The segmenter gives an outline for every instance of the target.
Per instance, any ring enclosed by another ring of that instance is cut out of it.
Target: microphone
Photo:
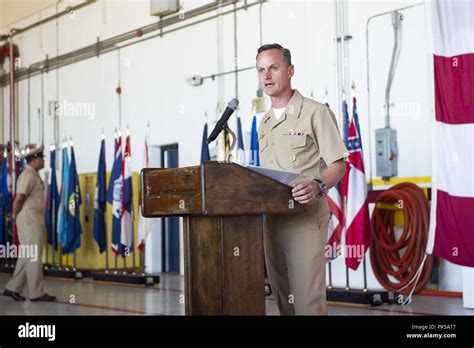
[[[233,98],[228,104],[223,114],[217,123],[209,137],[207,138],[206,143],[208,144],[215,140],[219,134],[225,127],[229,118],[237,108],[239,104],[239,101],[235,98]]]

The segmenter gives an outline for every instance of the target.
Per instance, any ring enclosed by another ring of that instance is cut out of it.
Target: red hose
[[[376,206],[371,218],[372,230],[372,240],[370,250],[371,263],[375,276],[384,288],[391,291],[409,295],[415,284],[414,278],[423,261],[428,238],[429,214],[429,203],[422,190],[413,183],[399,183],[378,196],[375,202]],[[377,207],[378,203],[396,205],[403,210],[404,218],[403,232],[400,237],[396,237],[394,225],[395,211]],[[414,294],[423,289],[430,278],[433,260],[430,254],[426,259],[422,272],[416,286]]]

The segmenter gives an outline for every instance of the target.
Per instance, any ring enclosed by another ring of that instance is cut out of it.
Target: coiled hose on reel
[[[425,258],[425,252],[428,239],[429,217],[430,208],[429,203],[421,188],[411,183],[400,183],[379,195],[376,200],[376,206],[372,215],[372,240],[370,250],[371,263],[375,276],[384,288],[390,291],[400,293],[405,295],[419,292],[427,283],[431,275],[433,260],[431,255],[427,256],[423,266],[423,270],[419,270]],[[403,209],[404,218],[403,231],[401,235],[397,237],[394,224],[395,212]],[[415,279],[420,271],[419,279]]]

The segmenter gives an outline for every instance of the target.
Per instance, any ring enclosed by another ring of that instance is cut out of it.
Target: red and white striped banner
[[[474,67],[474,1],[458,0],[436,0],[433,4],[434,63],[436,127],[435,127],[433,187],[430,238],[427,248],[428,253],[440,256],[456,264],[474,267]]]

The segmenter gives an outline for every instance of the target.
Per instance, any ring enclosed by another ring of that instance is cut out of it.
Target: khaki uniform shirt
[[[294,93],[278,122],[273,113],[272,108],[263,118],[258,129],[259,143],[260,163],[262,167],[286,171],[296,172],[300,174],[294,181],[319,179],[322,172],[332,163],[349,155],[338,131],[335,115],[325,105],[304,97],[295,89]]]
[[[40,221],[44,223],[45,201],[43,181],[37,172],[31,166],[26,166],[25,170],[19,175],[17,183],[17,194],[25,194],[26,199],[19,214],[18,218],[22,218],[26,217],[28,221],[35,221],[40,222],[36,219],[40,218]]]

